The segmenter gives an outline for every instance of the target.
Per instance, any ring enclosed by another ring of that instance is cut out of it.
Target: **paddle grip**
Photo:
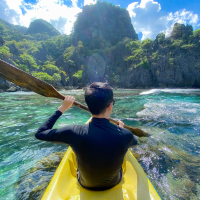
[[[73,104],[75,106],[84,110],[88,112],[90,112],[88,108],[84,105],[75,101]],[[62,100],[66,99],[65,98],[65,96],[60,93],[56,90],[55,90],[57,93],[56,97]]]

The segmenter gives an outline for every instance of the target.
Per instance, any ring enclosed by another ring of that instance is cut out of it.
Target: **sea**
[[[138,145],[134,146],[131,150],[159,194],[162,199],[179,200],[200,200],[200,89],[167,89],[120,89],[114,90],[114,97],[116,101],[111,117],[117,120],[122,120],[125,124],[133,127],[137,127],[149,133],[149,137],[142,137],[138,138]],[[0,93],[0,196],[1,200],[37,200],[41,198],[52,177],[64,154],[68,147],[67,145],[55,144],[43,141],[37,140],[34,135],[41,124],[45,122],[57,109],[61,104],[61,100],[53,98],[49,98],[41,96],[32,92],[16,92],[14,93]],[[74,124],[84,124],[91,117],[90,113],[73,106],[69,110],[62,115],[55,124],[54,128],[58,128]],[[77,101],[84,104],[84,90],[59,91],[64,95],[71,95],[75,97]]]

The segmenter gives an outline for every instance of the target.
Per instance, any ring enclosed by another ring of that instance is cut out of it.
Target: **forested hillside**
[[[37,77],[58,87],[64,87],[68,86],[83,87],[89,83],[95,81],[108,81],[112,86],[130,88],[172,87],[200,87],[200,29],[193,31],[192,26],[187,25],[175,24],[171,36],[166,38],[164,34],[160,33],[154,41],[149,39],[144,40],[140,42],[132,24],[128,12],[124,9],[106,2],[98,2],[94,5],[84,6],[83,11],[77,17],[72,33],[69,35],[62,35],[50,24],[43,20],[36,20],[31,23],[28,29],[24,27],[12,25],[0,19],[0,58]],[[5,90],[10,87],[9,83],[0,79],[0,88]]]

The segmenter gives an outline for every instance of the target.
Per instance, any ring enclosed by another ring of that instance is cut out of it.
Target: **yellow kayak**
[[[132,154],[130,150],[127,151],[122,167],[123,171],[123,175],[122,179],[119,184],[112,188],[108,190],[102,191],[94,191],[88,190],[82,187],[78,182],[76,177],[77,165],[76,158],[73,150],[69,147],[61,162],[56,171],[53,177],[42,198],[42,200],[159,200],[161,199],[155,189],[151,183],[140,165]]]

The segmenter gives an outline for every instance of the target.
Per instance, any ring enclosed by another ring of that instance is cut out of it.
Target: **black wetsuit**
[[[129,130],[120,127],[110,123],[108,119],[102,118],[93,118],[89,124],[81,125],[72,125],[57,129],[52,129],[57,119],[63,114],[58,110],[40,127],[35,135],[37,139],[48,141],[62,142],[67,144],[71,146],[74,151],[76,155],[78,167],[79,177],[78,175],[79,183],[84,187],[93,190],[105,190],[113,187],[120,181],[121,177],[121,169],[124,157],[129,147],[133,145],[137,144],[137,140]]]

